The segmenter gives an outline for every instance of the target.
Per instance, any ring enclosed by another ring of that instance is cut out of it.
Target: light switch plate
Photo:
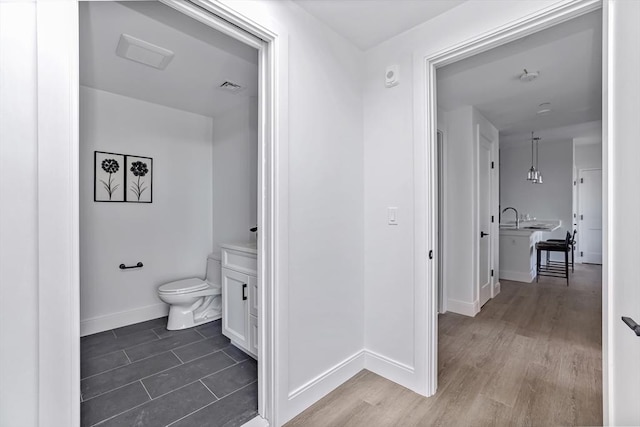
[[[388,224],[391,225],[398,225],[398,208],[396,207],[388,207]]]

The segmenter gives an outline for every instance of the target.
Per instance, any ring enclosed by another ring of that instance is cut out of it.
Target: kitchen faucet
[[[515,208],[511,207],[506,207],[508,208],[503,209],[502,213],[504,213],[508,210],[510,209],[514,211],[515,213],[515,221],[516,229],[519,228],[519,217],[518,212]]]

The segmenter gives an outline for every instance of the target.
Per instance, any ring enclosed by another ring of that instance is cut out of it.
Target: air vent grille
[[[219,87],[219,88],[229,92],[236,93],[241,91],[245,88],[239,84],[229,81],[224,81]]]

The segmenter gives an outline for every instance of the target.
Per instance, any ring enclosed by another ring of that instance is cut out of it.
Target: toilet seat
[[[211,286],[205,281],[201,279],[197,278],[189,278],[167,283],[163,285],[158,288],[158,292],[161,294],[184,294],[196,292],[200,291],[205,290]]]

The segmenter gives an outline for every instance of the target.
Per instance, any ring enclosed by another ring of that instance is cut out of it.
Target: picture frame
[[[126,161],[126,155],[117,153],[94,151],[94,202],[124,202],[126,197],[126,175],[125,171]]]
[[[143,156],[125,155],[125,161],[126,167],[125,174],[126,190],[125,201],[133,203],[152,203],[153,195],[153,158]]]

